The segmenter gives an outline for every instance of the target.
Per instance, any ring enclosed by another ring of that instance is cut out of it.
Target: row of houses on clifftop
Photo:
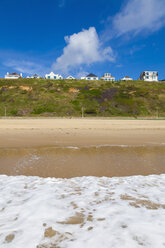
[[[145,71],[141,73],[139,80],[146,81],[158,81],[158,72],[156,71]],[[22,73],[19,74],[15,72],[13,73],[8,73],[5,75],[5,79],[16,79],[21,78],[23,77]],[[62,75],[58,74],[56,74],[53,72],[50,73],[45,75],[45,79],[55,79],[53,80],[63,79]],[[100,79],[106,81],[115,81],[115,77],[112,76],[111,73],[104,73],[104,74]],[[99,80],[99,78],[99,77],[92,73],[91,73],[86,76],[82,77],[81,76],[81,80]],[[124,81],[133,81],[133,78],[129,77],[130,76],[126,76],[123,78],[119,80]],[[30,77],[29,76],[26,78],[32,78],[36,79],[43,78],[36,74],[34,74],[34,75]],[[76,79],[71,75],[66,78],[71,80]]]
[[[142,72],[139,78],[139,80],[144,81],[158,81],[158,72],[156,71],[146,71]],[[106,73],[99,79],[106,81],[115,81],[115,77],[113,77],[110,73]],[[86,80],[99,80],[98,76],[95,76],[97,75],[90,73],[92,74],[90,74],[85,77],[81,77],[81,79]],[[133,81],[133,78],[129,77],[130,76],[126,76],[119,80],[124,81]]]

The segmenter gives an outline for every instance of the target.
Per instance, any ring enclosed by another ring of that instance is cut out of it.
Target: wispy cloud
[[[94,27],[90,27],[87,31],[85,29],[78,33],[76,33],[70,36],[65,36],[65,40],[67,44],[64,48],[63,50],[63,54],[59,57],[58,57],[56,61],[53,65],[52,68],[55,70],[65,73],[67,73],[76,67],[84,65],[90,65],[96,62],[112,61],[116,60],[112,49],[110,46],[104,47],[101,43],[95,28]]]
[[[29,75],[36,73],[42,74],[42,73],[47,70],[46,69],[43,65],[35,63],[36,62],[32,62],[23,60],[15,60],[11,59],[13,60],[8,60],[4,62],[3,61],[3,65],[9,68],[10,69],[17,70],[15,71],[21,72],[27,74],[31,74]]]
[[[158,30],[162,27],[165,26],[165,0],[128,0],[126,3],[121,9],[113,18],[109,18],[107,22],[108,23],[106,28],[103,33],[103,36],[105,40],[111,39],[117,37],[124,35],[137,35],[141,33],[150,33],[154,32]]]
[[[22,73],[31,75],[35,73],[42,75],[46,73],[49,69],[50,71],[50,66],[47,66],[44,62],[44,58],[40,56],[38,56],[29,52],[27,55],[27,53],[15,52],[17,51],[0,50],[0,62],[1,66],[5,67],[9,72],[12,71],[22,72]]]

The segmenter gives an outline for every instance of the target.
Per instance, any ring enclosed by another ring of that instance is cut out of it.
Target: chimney
[[[7,72],[7,75],[9,75],[9,72]]]
[[[22,73],[20,73],[20,77],[22,77]]]

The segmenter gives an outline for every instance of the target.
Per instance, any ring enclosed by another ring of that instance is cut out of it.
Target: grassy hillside
[[[139,116],[155,116],[158,111],[159,116],[165,116],[165,82],[152,83],[135,81],[133,82],[108,82],[98,81],[68,80],[57,80],[35,79],[26,79],[10,80],[0,79],[0,116],[4,116],[6,111],[6,116],[60,116],[58,117],[67,116],[81,116],[83,108],[84,116],[102,116],[106,117],[121,116],[125,117],[130,116],[138,117]]]

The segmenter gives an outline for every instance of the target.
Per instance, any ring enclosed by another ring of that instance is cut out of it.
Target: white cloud
[[[114,17],[113,22],[113,28],[118,36],[123,35],[127,33],[132,33],[137,34],[144,31],[145,32],[153,32],[160,29],[164,24],[165,26],[165,0],[128,0],[127,4],[123,7],[121,11]]]
[[[56,62],[53,64],[52,69],[56,71],[64,73],[68,73],[71,70],[79,66],[86,65],[90,65],[93,63],[97,62],[110,61],[114,61],[115,57],[112,48],[108,46],[108,47],[104,48],[101,43],[95,28],[94,27],[90,27],[87,31],[85,29],[78,33],[76,33],[70,36],[65,36],[65,40],[67,44],[65,48],[64,46],[63,53],[61,56],[57,58]]]
[[[13,60],[8,60],[4,62],[3,61],[3,65],[19,72],[25,73],[26,74],[30,74],[30,75],[35,73],[39,73],[39,74],[44,72],[47,69],[42,66],[42,65],[32,62],[21,60],[17,60],[11,59]]]

